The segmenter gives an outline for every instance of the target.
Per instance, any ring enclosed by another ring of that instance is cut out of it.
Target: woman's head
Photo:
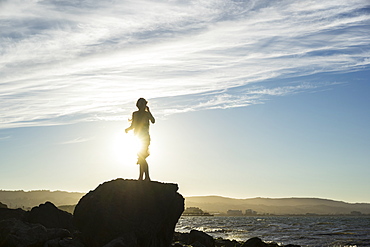
[[[141,110],[145,110],[146,106],[148,102],[143,98],[139,98],[136,104],[137,107]]]

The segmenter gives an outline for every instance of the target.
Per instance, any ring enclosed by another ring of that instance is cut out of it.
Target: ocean
[[[280,245],[295,244],[307,247],[355,247],[370,246],[370,216],[260,216],[262,217],[254,216],[225,217],[213,216],[182,216],[176,226],[175,232],[189,232],[193,229],[205,232],[215,238],[221,237],[225,239],[241,241],[245,241],[253,237],[259,237],[265,242],[274,242]]]

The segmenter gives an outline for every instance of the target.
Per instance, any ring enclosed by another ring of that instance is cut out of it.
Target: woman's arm
[[[135,124],[134,118],[135,114],[133,112],[132,117],[132,121],[130,127],[126,128],[125,131],[127,133],[129,133],[127,132],[131,130],[134,129],[134,122]]]
[[[151,113],[149,108],[147,105],[146,109],[149,114],[149,120],[154,124],[155,123],[155,119]]]

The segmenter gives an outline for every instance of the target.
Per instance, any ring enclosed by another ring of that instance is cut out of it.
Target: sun
[[[137,158],[137,154],[140,149],[141,145],[142,145],[140,141],[132,132],[126,133],[122,131],[115,135],[115,137],[113,145],[113,150],[115,158],[120,162],[125,163],[132,163],[136,164]]]

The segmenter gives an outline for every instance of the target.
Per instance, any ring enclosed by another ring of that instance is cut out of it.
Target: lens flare
[[[140,140],[131,132],[127,133],[127,134],[122,131],[115,136],[115,140],[113,144],[113,149],[115,158],[121,163],[128,164],[136,164],[138,151],[141,149],[142,144]]]

